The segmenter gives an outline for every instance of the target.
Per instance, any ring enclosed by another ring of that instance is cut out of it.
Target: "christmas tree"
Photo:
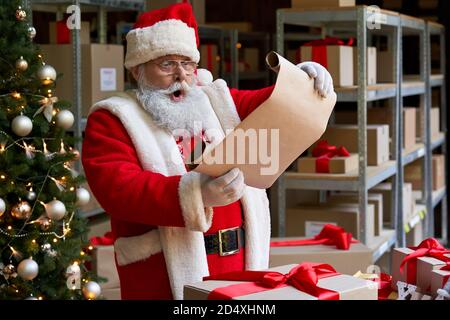
[[[76,138],[65,132],[74,124],[74,115],[69,111],[70,103],[58,101],[56,81],[57,74],[54,68],[46,63],[33,39],[37,32],[29,22],[30,12],[21,7],[21,1],[14,0],[2,1],[0,7],[0,229],[0,299],[96,299],[100,293],[100,288],[86,268],[84,263],[88,260],[90,247],[87,238],[87,220],[78,216],[78,208],[89,201],[89,192],[79,186],[85,179],[73,169],[74,162],[79,160],[79,153],[73,147]]]

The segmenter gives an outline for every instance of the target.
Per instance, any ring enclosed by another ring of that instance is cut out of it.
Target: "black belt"
[[[219,230],[216,234],[206,235],[204,237],[206,252],[208,254],[214,254],[218,253],[221,257],[222,256],[230,255],[238,253],[241,247],[244,247],[244,240],[245,238],[244,233],[244,229],[237,227],[232,228]]]

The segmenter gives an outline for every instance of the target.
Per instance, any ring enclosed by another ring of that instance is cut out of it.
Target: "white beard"
[[[215,123],[213,120],[215,115],[210,102],[206,94],[196,85],[189,86],[186,82],[182,83],[178,82],[166,89],[158,89],[145,84],[139,86],[137,93],[137,98],[145,110],[150,114],[157,125],[169,131],[175,136],[179,136],[178,132],[185,132],[191,135],[198,135],[204,130],[215,128]],[[173,101],[171,97],[173,92],[178,90],[183,90],[184,95],[181,101]]]

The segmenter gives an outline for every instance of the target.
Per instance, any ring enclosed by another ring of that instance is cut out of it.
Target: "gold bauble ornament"
[[[24,219],[28,219],[31,215],[32,211],[31,207],[27,201],[21,201],[21,202],[13,206],[11,210],[11,214],[14,218],[24,220]]]
[[[21,56],[17,61],[16,59],[15,65],[16,69],[23,72],[27,70],[28,66],[28,62]]]
[[[24,10],[19,6],[15,13],[16,19],[19,21],[23,21],[25,20],[27,15],[25,10]]]

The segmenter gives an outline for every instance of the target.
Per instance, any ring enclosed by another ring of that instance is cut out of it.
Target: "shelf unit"
[[[277,52],[284,56],[285,40],[304,40],[303,36],[285,35],[284,28],[285,24],[322,28],[322,35],[332,35],[337,30],[346,30],[357,39],[357,60],[358,67],[357,86],[335,88],[338,102],[357,102],[358,123],[359,169],[345,174],[304,174],[288,171],[281,175],[271,189],[271,204],[274,232],[279,236],[285,236],[286,212],[286,189],[320,190],[322,200],[326,190],[349,190],[358,192],[360,215],[360,230],[359,239],[374,250],[373,257],[375,261],[393,245],[404,246],[406,230],[411,228],[411,221],[403,221],[402,213],[403,203],[400,194],[403,189],[403,166],[419,158],[425,158],[424,196],[419,200],[420,215],[426,218],[427,234],[433,235],[431,226],[433,214],[424,214],[432,211],[432,199],[430,175],[431,171],[431,152],[433,148],[445,146],[445,124],[441,125],[444,132],[431,143],[429,126],[423,126],[429,129],[422,132],[421,141],[412,150],[402,151],[402,120],[403,97],[420,94],[424,99],[420,112],[423,120],[429,123],[431,106],[430,97],[431,86],[444,86],[445,82],[444,68],[439,75],[430,75],[430,49],[429,34],[438,32],[441,36],[441,60],[445,54],[443,43],[444,29],[439,25],[428,23],[422,20],[402,15],[392,11],[380,10],[377,22],[382,30],[368,30],[368,16],[373,13],[373,8],[366,6],[358,6],[348,8],[303,10],[299,9],[277,9],[277,23],[276,44]],[[392,117],[393,121],[391,151],[391,160],[377,167],[367,166],[367,102],[382,99],[393,99]],[[393,188],[392,196],[391,223],[382,236],[376,237],[374,243],[368,244],[366,234],[366,219],[368,190],[388,178],[392,178]],[[366,85],[367,56],[363,53],[374,35],[381,34],[388,36],[388,44],[392,49],[394,62],[393,83],[382,83],[374,85]],[[411,33],[416,34],[420,37],[420,75],[403,79],[402,52],[402,35]],[[446,205],[446,190],[434,198]],[[445,109],[445,93],[442,93],[442,109]],[[446,228],[446,213],[443,219],[443,229]],[[317,38],[316,34],[309,39]]]
[[[146,5],[146,1],[142,0],[129,0],[125,1],[119,0],[75,0],[71,1],[65,0],[27,0],[25,5],[33,11],[55,12],[58,19],[62,19],[67,7],[72,4],[80,7],[82,12],[96,12],[98,20],[99,42],[103,44],[107,44],[107,12],[112,11],[126,10],[144,12]],[[73,59],[73,101],[72,110],[75,120],[73,128],[74,137],[82,137],[82,134],[86,127],[87,119],[82,117],[81,66],[81,53],[80,30],[75,29],[71,30]],[[96,208],[89,211],[79,211],[80,215],[87,218],[101,214],[105,211],[101,208]],[[75,163],[76,170],[82,173],[82,165],[80,160]],[[82,142],[80,141],[75,143],[75,148],[82,153]]]

